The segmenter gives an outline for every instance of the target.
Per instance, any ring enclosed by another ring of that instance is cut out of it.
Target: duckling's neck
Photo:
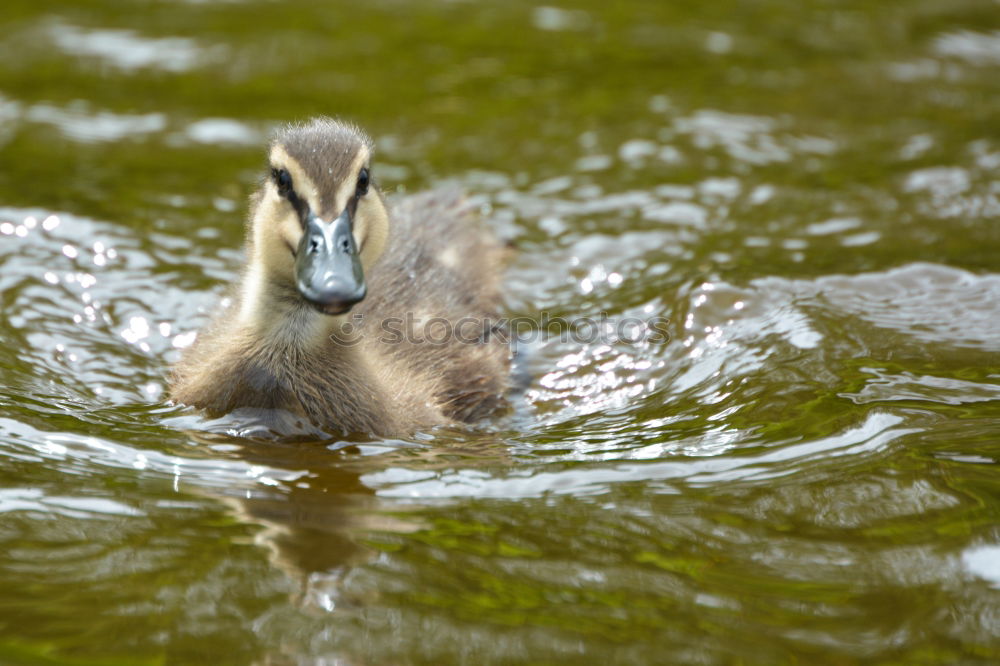
[[[273,349],[292,349],[302,352],[326,348],[332,335],[344,322],[344,317],[325,315],[316,311],[303,302],[294,287],[277,285],[269,281],[259,268],[252,266],[244,277],[238,315],[241,327],[263,346]]]
[[[235,362],[224,365],[239,368],[233,383],[252,392],[251,404],[275,405],[306,417],[318,426],[339,428],[345,432],[373,432],[395,433],[401,431],[389,407],[392,403],[375,365],[360,346],[337,343],[341,326],[348,323],[350,315],[332,316],[319,313],[303,301],[294,287],[264,281],[250,269],[244,280],[239,308],[230,331],[238,342],[234,348]]]

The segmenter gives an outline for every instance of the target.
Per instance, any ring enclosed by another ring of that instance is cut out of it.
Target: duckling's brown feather
[[[412,372],[433,381],[432,399],[449,419],[468,422],[484,418],[504,405],[503,396],[508,387],[510,351],[502,336],[485,334],[501,324],[501,303],[500,280],[505,249],[478,224],[472,209],[458,189],[442,189],[406,198],[393,209],[393,233],[385,254],[372,272],[371,297],[362,303],[361,314],[379,322],[412,314],[413,326],[409,337],[383,348],[383,353]]]
[[[300,416],[315,425],[350,432],[395,432],[400,429],[395,416],[388,408],[385,396],[379,394],[371,374],[335,345],[328,345],[306,352],[294,347],[273,347],[235,332],[228,319],[220,319],[203,334],[175,370],[171,395],[176,401],[201,408],[214,418],[240,409],[283,410]]]
[[[312,178],[320,196],[321,209],[328,209],[334,204],[333,198],[340,184],[340,177],[354,162],[360,150],[365,149],[370,153],[374,147],[371,139],[358,127],[327,118],[318,118],[305,125],[291,125],[278,132],[273,143],[282,147]]]

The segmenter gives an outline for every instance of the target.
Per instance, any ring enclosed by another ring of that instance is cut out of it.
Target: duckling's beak
[[[328,223],[310,212],[296,255],[296,279],[298,291],[311,304],[323,313],[332,315],[345,313],[355,304],[363,300],[366,294],[366,287],[358,250],[352,232],[352,223],[349,211],[345,209],[338,218]]]

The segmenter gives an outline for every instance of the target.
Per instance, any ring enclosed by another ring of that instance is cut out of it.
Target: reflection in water
[[[162,113],[138,114],[118,114],[107,111],[92,112],[85,104],[76,103],[65,109],[45,104],[34,105],[24,112],[24,120],[31,122],[55,127],[69,138],[83,142],[100,141],[116,141],[162,131],[166,125],[166,118]]]
[[[975,575],[986,580],[994,588],[1000,587],[1000,545],[991,544],[971,548],[962,554],[962,562],[969,571]]]
[[[971,64],[981,66],[993,66],[1000,65],[1000,31],[995,31],[991,33],[984,33],[966,30],[942,34],[935,39],[934,46],[937,53],[942,56],[959,58],[967,61]]]
[[[108,29],[86,29],[60,22],[52,22],[48,29],[48,34],[58,48],[73,56],[94,57],[126,71],[149,68],[178,72],[188,70],[209,59],[218,59],[222,51],[221,47],[206,49],[199,47],[193,39],[178,37],[154,38],[140,36],[136,31]]]
[[[268,549],[271,562],[296,581],[298,589],[294,596],[295,603],[331,611],[346,606],[357,606],[373,599],[353,599],[342,594],[342,579],[355,567],[371,560],[376,553],[362,544],[366,534],[372,531],[410,532],[420,526],[380,512],[372,490],[363,484],[358,473],[342,466],[339,457],[319,448],[313,456],[299,454],[300,448],[240,442],[237,457],[251,464],[277,464],[302,469],[312,460],[314,466],[293,478],[243,491],[216,494],[231,507],[238,521],[264,526],[254,537],[255,543]],[[370,589],[369,596],[378,592]]]

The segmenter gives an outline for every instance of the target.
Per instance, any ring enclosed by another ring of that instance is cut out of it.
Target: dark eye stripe
[[[285,169],[271,168],[271,175],[273,181],[274,181],[280,195],[287,199],[299,217],[300,223],[304,225],[309,213],[309,208],[305,201],[299,197],[293,188],[292,178],[289,172]]]
[[[283,196],[287,196],[292,190],[292,177],[286,169],[280,169],[272,168],[271,172],[272,178],[277,186],[279,193]]]
[[[369,169],[363,167],[359,173],[356,189],[356,196],[359,197],[363,196],[368,192],[370,181]]]

